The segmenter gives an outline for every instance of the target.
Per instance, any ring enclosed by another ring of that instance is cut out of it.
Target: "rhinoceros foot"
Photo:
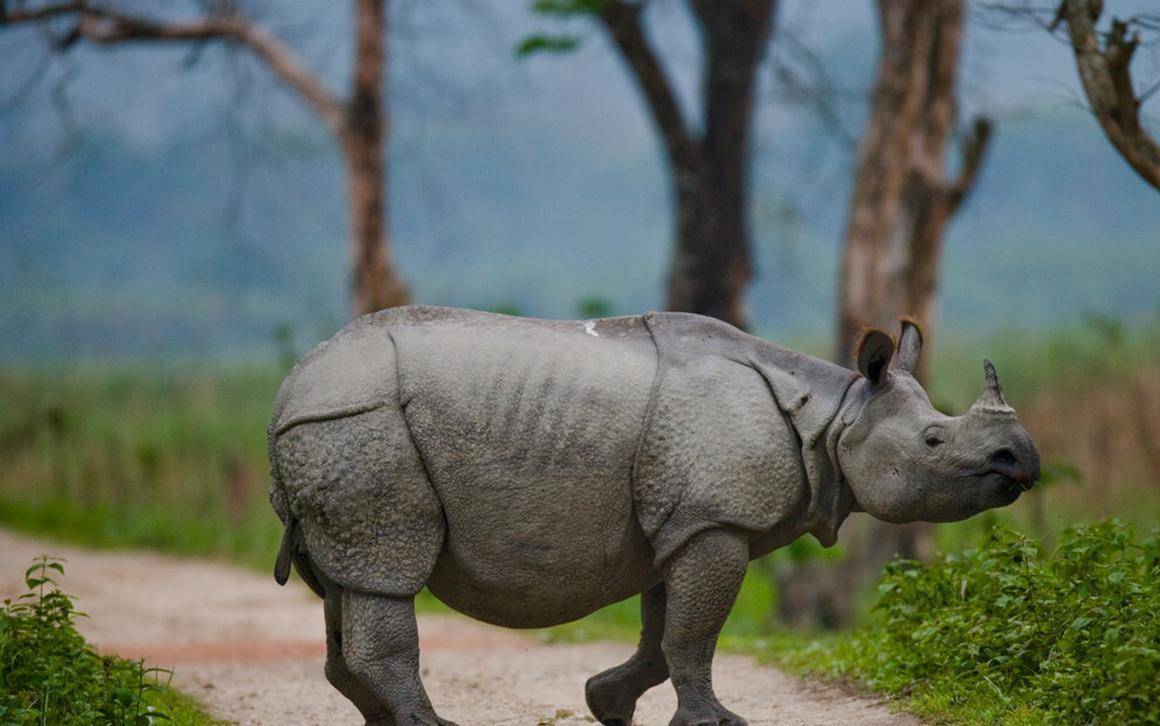
[[[743,718],[725,708],[719,703],[703,703],[693,707],[684,706],[678,709],[668,726],[748,726],[748,722]]]
[[[632,726],[636,702],[647,689],[667,679],[667,671],[661,659],[660,665],[635,656],[624,663],[590,678],[585,687],[585,697],[590,710],[603,726]]]
[[[367,721],[365,726],[405,726],[459,726],[456,723],[436,716],[434,721],[427,719],[420,714],[412,714],[408,717],[405,717],[398,721]]]

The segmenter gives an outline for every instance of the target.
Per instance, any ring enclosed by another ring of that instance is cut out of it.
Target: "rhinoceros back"
[[[363,316],[352,322],[330,339],[319,344],[302,359],[284,381],[277,396],[269,432],[276,435],[304,422],[326,420],[369,411],[388,403],[398,404],[397,377],[390,331],[393,327],[420,324],[430,319],[437,308],[406,307],[387,310]]]
[[[470,614],[494,621],[502,611],[504,624],[529,626],[566,620],[637,591],[640,578],[650,571],[651,551],[635,517],[631,479],[643,421],[656,369],[656,352],[648,330],[639,316],[591,321],[543,321],[460,312],[434,324],[393,329],[404,415],[448,521],[446,543],[429,585],[436,594]]]
[[[454,607],[492,622],[528,627],[567,620],[638,591],[641,578],[653,577],[651,548],[635,517],[631,481],[635,456],[656,367],[656,350],[641,317],[583,321],[541,321],[444,308],[408,307],[362,317],[310,353],[283,382],[270,428],[275,479],[270,498],[282,519],[299,530],[310,564],[339,585],[393,596],[411,594],[425,583]]]

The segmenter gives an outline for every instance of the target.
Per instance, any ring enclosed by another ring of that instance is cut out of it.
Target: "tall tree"
[[[949,221],[972,188],[990,138],[991,125],[985,118],[976,119],[962,146],[958,174],[949,178],[944,161],[953,136],[956,116],[956,84],[963,27],[963,0],[877,0],[881,48],[869,117],[858,146],[854,185],[845,232],[840,278],[835,360],[848,366],[856,338],[865,325],[896,331],[899,316],[910,315],[919,319],[928,342],[935,329],[937,282],[944,233]],[[859,583],[874,575],[895,553],[911,559],[929,556],[933,543],[932,525],[917,523],[903,526],[868,520],[862,527],[847,526],[842,535],[851,554],[835,566],[810,563],[779,571],[779,613],[784,621],[797,626],[839,627],[848,623],[854,615],[854,594]],[[927,377],[929,350],[915,373],[921,380]]]
[[[973,186],[990,137],[990,122],[978,117],[963,145],[959,173],[952,179],[946,175],[945,158],[956,120],[956,85],[964,19],[963,0],[877,0],[882,48],[869,116],[858,150],[854,187],[845,232],[840,278],[836,361],[846,362],[861,328],[871,326],[893,330],[900,315],[913,315],[921,324],[928,350],[915,373],[925,383],[931,353],[929,343],[935,329],[938,270],[947,224]],[[933,546],[932,524],[894,525],[873,522],[853,566],[863,573],[874,571],[896,553],[908,558],[929,557]]]
[[[314,112],[339,143],[346,171],[350,255],[351,307],[355,315],[407,303],[408,293],[391,259],[386,221],[384,148],[387,131],[387,110],[384,97],[387,27],[386,0],[354,0],[354,53],[351,85],[345,99],[333,93],[319,77],[308,70],[286,43],[228,1],[208,3],[209,11],[195,19],[166,19],[124,12],[109,4],[87,0],[64,2],[16,2],[10,7],[0,0],[0,27],[33,24],[44,26],[56,49],[63,53],[81,41],[101,45],[153,42],[190,44],[225,43],[247,50]],[[60,22],[68,25],[61,34],[55,33]]]
[[[1103,9],[1103,0],[1063,0],[1050,27],[1053,31],[1062,23],[1066,23],[1069,40],[1074,52],[1081,81],[1092,111],[1109,140],[1137,174],[1160,192],[1160,144],[1148,132],[1141,122],[1140,108],[1143,100],[1160,86],[1154,86],[1142,95],[1137,95],[1129,67],[1141,40],[1133,25],[1160,30],[1160,16],[1155,14],[1123,20],[1114,17],[1108,32],[1098,33],[1096,27]]]
[[[642,26],[642,15],[649,3],[623,0],[541,0],[535,3],[536,10],[546,15],[588,15],[597,20],[613,42],[639,86],[663,142],[671,178],[676,237],[667,280],[667,308],[713,316],[743,328],[747,325],[744,298],[746,287],[752,276],[752,258],[748,220],[749,157],[756,73],[772,29],[776,0],[689,0],[688,4],[699,31],[702,49],[699,119],[688,119],[681,111],[674,88]],[[535,36],[524,43],[521,51],[568,50],[576,44],[573,38]]]
[[[938,264],[941,256],[943,235],[950,219],[971,190],[990,138],[991,124],[984,118],[976,118],[963,144],[958,175],[947,177],[945,159],[956,119],[956,82],[963,25],[963,0],[877,0],[882,47],[869,117],[859,145],[853,192],[846,227],[839,284],[839,306],[835,359],[846,363],[862,326],[875,326],[892,330],[899,315],[912,314],[922,323],[928,343],[934,332]]]

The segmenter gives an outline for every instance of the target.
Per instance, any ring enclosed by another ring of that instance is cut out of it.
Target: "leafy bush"
[[[896,562],[886,570],[872,624],[847,637],[800,657],[833,675],[854,678],[875,689],[906,696],[917,710],[970,722],[1122,724],[1160,722],[1160,533],[1135,542],[1131,529],[1115,520],[1067,530],[1056,552],[1045,557],[1034,540],[1006,529],[995,529],[982,546],[931,564]]]
[[[105,724],[141,726],[172,720],[168,707],[170,693],[158,678],[169,671],[145,667],[143,662],[96,654],[74,628],[74,618],[83,614],[75,611],[72,597],[59,590],[52,574],[64,572],[60,561],[46,556],[38,559],[24,574],[28,592],[14,599],[6,599],[0,615],[0,724]]]

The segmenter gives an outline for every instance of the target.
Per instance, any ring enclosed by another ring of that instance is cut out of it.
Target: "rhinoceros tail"
[[[274,575],[276,581],[280,586],[285,585],[289,578],[294,542],[298,521],[291,515],[286,521],[280,548],[275,562]]]
[[[277,460],[277,438],[274,432],[272,422],[268,437],[268,456],[271,466],[271,484],[269,492],[269,500],[272,507],[284,524],[284,530],[274,569],[275,580],[280,585],[285,585],[289,577],[297,533],[298,523],[292,512],[286,497]]]

